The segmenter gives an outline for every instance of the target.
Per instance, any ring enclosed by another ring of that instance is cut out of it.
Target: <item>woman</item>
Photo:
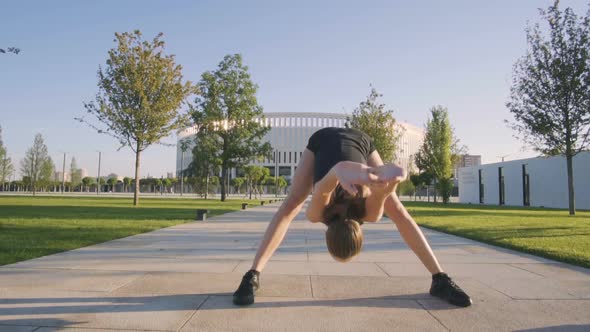
[[[457,306],[467,307],[472,303],[468,295],[455,284],[443,271],[421,231],[395,194],[396,185],[406,177],[405,171],[394,164],[384,165],[369,136],[359,130],[347,128],[322,128],[312,135],[292,180],[291,192],[276,213],[268,226],[251,268],[244,276],[238,289],[233,296],[233,302],[241,306],[254,303],[254,293],[259,287],[259,276],[264,267],[285,236],[290,223],[302,208],[305,200],[313,189],[313,194],[305,215],[312,223],[321,222],[327,225],[326,240],[328,250],[334,259],[343,262],[349,261],[361,251],[363,237],[361,226],[362,222],[377,222],[384,212],[394,221],[404,240],[419,258],[432,275],[432,285],[429,293]]]

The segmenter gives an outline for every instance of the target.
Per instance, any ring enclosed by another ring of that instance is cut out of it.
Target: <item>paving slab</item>
[[[282,261],[271,261],[265,266],[264,274],[282,274],[305,275],[336,275],[359,276],[386,276],[386,274],[376,263],[369,263],[351,262],[347,263],[331,262],[308,262],[292,261],[288,262]],[[247,271],[251,265],[251,261],[243,261],[236,267],[236,271]]]
[[[348,299],[326,300],[314,299],[306,300],[286,298],[275,298],[259,297],[255,306],[244,308],[238,308],[232,305],[230,297],[212,296],[204,304],[180,331],[284,331],[288,330],[301,331],[447,331],[444,327],[414,300],[376,299]]]
[[[229,258],[224,260],[208,259],[203,259],[196,257],[190,257],[182,259],[166,258],[151,258],[137,257],[132,259],[124,257],[117,257],[107,260],[90,260],[78,266],[78,269],[112,271],[134,271],[138,272],[145,271],[155,272],[162,271],[191,272],[232,272],[236,267],[240,261]]]
[[[456,308],[428,295],[431,278],[427,270],[407,247],[391,222],[384,220],[378,223],[362,225],[365,237],[363,252],[350,263],[335,262],[326,250],[324,225],[306,222],[301,212],[293,222],[281,246],[269,262],[261,276],[261,286],[254,306],[238,307],[231,304],[231,295],[250,266],[267,225],[279,204],[271,204],[211,218],[204,222],[193,222],[96,245],[0,267],[0,331],[271,331],[475,331],[590,331],[590,270],[476,242],[426,229],[424,231],[444,269],[473,297],[474,305],[468,308]]]
[[[9,325],[92,328],[174,331],[184,324],[208,296],[191,294],[149,296],[133,295],[119,296],[115,294],[103,293],[46,291],[40,290],[35,292],[15,292],[4,294],[0,298],[0,331],[3,320]]]
[[[4,332],[31,332],[38,329],[38,327],[34,326],[18,326],[4,325],[4,323],[6,323],[10,324],[10,321],[6,321],[0,320],[0,330]]]
[[[589,306],[588,301],[566,300],[525,300],[489,301],[484,305],[475,305],[466,310],[458,309],[436,300],[420,300],[419,301],[431,314],[452,331],[511,331],[520,330],[533,331],[543,328],[547,331],[552,331],[564,326],[578,325],[590,327]]]
[[[107,292],[112,291],[141,277],[145,273],[141,272],[111,271],[95,271],[73,270],[47,269],[0,269],[0,286],[22,289],[34,288],[39,289],[66,290],[73,291],[98,292]]]

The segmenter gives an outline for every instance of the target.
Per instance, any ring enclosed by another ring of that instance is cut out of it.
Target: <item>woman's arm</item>
[[[332,193],[338,184],[351,195],[357,195],[357,190],[355,184],[367,185],[377,182],[378,176],[370,173],[371,168],[361,163],[349,161],[341,161],[332,167],[332,168],[321,180],[316,183],[311,201],[306,212],[306,218],[312,222],[323,222],[323,212],[326,206],[329,204]]]
[[[371,192],[366,201],[366,213],[364,221],[375,222],[379,221],[383,214],[385,201],[395,190],[399,182],[404,180],[406,176],[406,171],[394,164],[390,164],[384,165],[377,151],[375,151],[368,157],[368,163],[371,168],[370,172],[378,177],[380,181],[385,182],[376,184],[370,187]]]
[[[315,156],[311,151],[306,149],[303,154],[302,158],[292,179],[292,186],[288,196],[276,213],[267,228],[263,239],[259,247],[251,269],[261,272],[282,241],[286,233],[291,222],[300,210],[305,200],[311,191],[313,183],[313,169]]]
[[[326,206],[329,204],[332,193],[338,184],[338,180],[335,174],[334,166],[321,180],[317,182],[314,188],[312,197],[309,205],[306,211],[306,217],[310,222],[315,223],[320,222],[324,222],[323,217],[323,212]]]

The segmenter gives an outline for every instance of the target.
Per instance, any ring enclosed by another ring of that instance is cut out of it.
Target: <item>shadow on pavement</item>
[[[83,314],[135,312],[200,310],[212,310],[246,308],[253,309],[279,307],[283,308],[296,307],[351,307],[400,308],[415,308],[420,306],[416,299],[430,296],[426,294],[414,294],[361,298],[335,299],[309,299],[279,300],[285,298],[271,297],[264,297],[262,301],[247,307],[234,306],[230,293],[209,293],[207,294],[192,294],[127,297],[79,297],[47,298],[10,298],[0,299],[0,316],[42,315]],[[0,324],[5,325],[17,325],[18,320],[2,320]],[[457,307],[449,305],[440,307],[434,310],[449,310]],[[211,299],[215,299],[210,307],[205,304]],[[26,319],[26,325],[33,325],[31,319]],[[47,325],[48,319],[43,319],[43,325]],[[264,302],[269,299],[280,299],[271,301]]]

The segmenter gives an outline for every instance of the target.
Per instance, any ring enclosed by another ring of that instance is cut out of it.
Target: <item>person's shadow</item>
[[[211,293],[205,294],[161,295],[149,296],[66,297],[44,298],[6,298],[0,299],[0,316],[43,315],[120,312],[137,312],[158,310],[164,311],[236,309],[241,307],[232,304],[232,293]],[[247,308],[294,307],[370,307],[393,308],[416,308],[421,306],[415,300],[424,299],[435,299],[427,294],[410,294],[404,295],[358,298],[334,299],[305,299],[270,301],[261,300]],[[436,310],[454,308],[454,306],[442,307],[437,305]],[[206,302],[213,298],[217,299],[210,306],[206,305]],[[264,299],[272,299],[277,297],[267,297]]]

